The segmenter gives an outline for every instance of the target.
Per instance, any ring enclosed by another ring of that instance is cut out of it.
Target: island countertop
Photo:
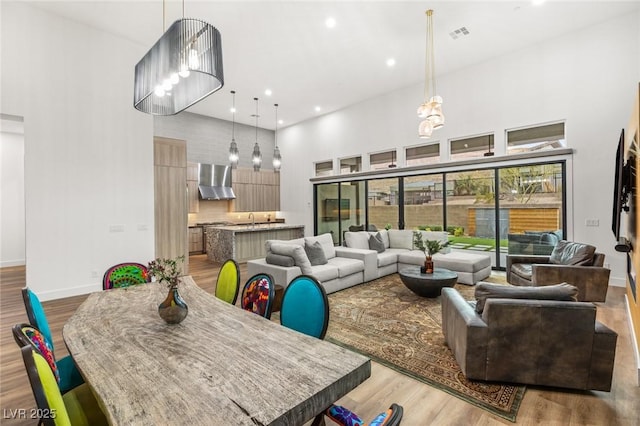
[[[304,237],[304,225],[294,225],[279,223],[270,224],[242,225],[220,225],[206,226],[205,230],[208,259],[217,262],[223,262],[229,259],[233,259],[239,262],[266,257],[265,244],[266,240],[288,240]]]

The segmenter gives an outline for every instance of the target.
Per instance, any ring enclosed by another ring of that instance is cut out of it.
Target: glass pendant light
[[[256,109],[255,118],[256,122],[255,127],[255,133],[256,135],[254,149],[253,147],[252,160],[253,168],[256,172],[260,170],[262,162],[262,157],[259,146],[258,141],[258,120],[259,116],[258,111],[258,98],[253,98],[256,102]]]
[[[273,164],[274,172],[279,172],[281,167],[282,158],[277,144],[278,121],[278,104],[274,104],[275,108],[275,129],[274,133],[275,147],[273,157]]]
[[[426,43],[425,66],[425,78],[424,101],[417,109],[417,116],[426,119],[419,124],[419,138],[427,138],[431,136],[433,130],[437,129],[443,126],[445,121],[442,109],[443,100],[437,93],[436,88],[434,50],[433,33],[433,10],[426,10],[427,20]]]
[[[235,104],[235,91],[231,91],[233,98],[233,103],[231,113],[232,111],[232,139],[229,150],[229,161],[232,168],[236,169],[239,161],[239,152],[235,138],[235,111],[236,113]]]
[[[198,19],[184,18],[184,1],[183,4],[183,18],[176,20],[135,66],[134,81],[134,107],[143,112],[155,115],[171,115],[176,114],[201,100],[222,87],[224,83],[221,38],[220,32],[208,23]],[[165,3],[163,0],[163,26],[164,24]]]

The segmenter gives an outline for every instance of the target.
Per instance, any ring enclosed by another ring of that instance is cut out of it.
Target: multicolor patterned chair
[[[268,274],[261,273],[255,275],[248,280],[243,289],[241,301],[241,308],[248,311],[255,313],[262,316],[267,319],[270,319],[273,301],[275,297],[275,288],[272,277]]]
[[[238,265],[236,261],[230,258],[229,260],[225,261],[221,267],[218,276],[215,291],[215,296],[221,300],[222,300],[235,306],[239,290],[240,282],[240,273]]]
[[[51,351],[53,359],[55,359],[54,355],[55,351],[52,336],[47,318],[39,298],[28,287],[22,288],[22,294],[29,323],[41,334]],[[84,383],[84,381],[75,364],[70,356],[65,357],[55,361],[59,374],[59,384],[61,392],[64,393]],[[36,342],[31,344],[37,348]],[[16,340],[20,346],[20,341]]]
[[[337,405],[333,405],[325,411],[325,415],[336,423],[342,426],[400,426],[403,415],[403,407],[397,404],[393,403],[387,410],[377,415],[370,423],[366,423],[356,414],[344,407]]]
[[[329,302],[325,291],[321,284],[312,276],[304,275],[300,275],[292,280],[285,290],[282,300],[280,316],[280,321],[282,325],[300,332],[320,339],[324,338],[328,326],[329,316]]]
[[[103,276],[103,290],[108,290],[114,288],[128,287],[134,285],[146,283],[150,282],[150,276],[147,267],[143,264],[132,262],[128,262],[115,265],[108,269]]]
[[[48,361],[37,351],[30,344],[21,348],[23,359],[38,410],[41,415],[39,424],[43,424],[47,426],[60,425],[86,426],[107,425],[107,421],[88,385],[84,384],[62,395]]]

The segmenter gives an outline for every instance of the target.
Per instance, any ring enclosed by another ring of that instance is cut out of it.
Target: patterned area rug
[[[325,339],[364,354],[373,360],[448,393],[510,421],[514,422],[526,388],[519,386],[470,381],[464,377],[450,349],[445,345],[441,327],[441,298],[425,298],[417,296],[405,287],[396,273],[374,281],[346,289],[329,295],[330,309],[329,327]],[[468,300],[473,300],[474,287],[456,284],[455,288]],[[485,281],[504,282],[500,278]]]

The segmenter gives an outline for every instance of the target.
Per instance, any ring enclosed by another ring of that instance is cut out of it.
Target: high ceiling
[[[531,1],[285,1],[241,1],[170,0],[165,3],[166,28],[175,20],[181,18],[184,3],[185,17],[201,18],[218,28],[222,36],[225,82],[224,87],[187,111],[230,120],[231,90],[236,90],[237,121],[254,126],[255,97],[260,98],[260,127],[273,129],[275,125],[274,103],[280,104],[278,115],[286,126],[372,98],[384,93],[424,82],[426,9],[434,9],[436,75],[444,74],[584,28],[639,8],[639,0],[615,1],[561,1],[549,0],[535,7]],[[163,33],[163,0],[131,1],[106,1],[82,0],[30,2],[46,10],[121,36],[140,44],[143,54]],[[464,26],[470,34],[454,39],[448,34]],[[335,19],[336,27],[328,28],[325,23],[330,16]],[[388,68],[386,60],[394,58],[396,65]],[[271,96],[264,95],[267,88],[273,92]]]

